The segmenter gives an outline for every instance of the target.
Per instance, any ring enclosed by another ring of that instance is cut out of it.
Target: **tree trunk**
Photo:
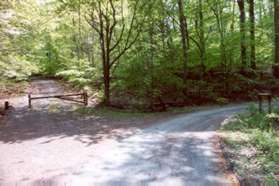
[[[205,41],[204,26],[203,9],[203,7],[202,0],[199,0],[199,26],[200,34],[199,32],[200,37],[199,35],[200,43],[200,61],[202,69],[202,74],[206,73],[205,72],[205,54],[206,50],[205,45]]]
[[[100,24],[99,28],[100,28],[99,36],[101,49],[102,58],[103,70],[104,91],[104,104],[107,106],[111,105],[110,104],[110,59],[108,50],[109,48],[108,44],[108,40],[105,26],[101,13],[100,12],[99,18]]]
[[[256,62],[255,45],[255,16],[254,7],[255,3],[254,5],[254,0],[249,0],[249,10],[250,26],[250,45],[251,49],[250,54],[250,64],[252,69],[256,69]]]
[[[81,55],[81,51],[82,53],[81,48],[81,7],[80,0],[78,2],[78,34],[77,45],[78,45],[77,49],[77,53],[79,64],[80,67],[81,65],[81,61],[80,63]]]
[[[110,69],[106,66],[104,66],[103,74],[104,84],[104,104],[107,106],[111,105],[110,104]]]
[[[110,104],[110,68],[108,59],[109,59],[106,54],[107,53],[103,53],[106,52],[102,50],[102,54],[103,68],[103,73],[104,89],[104,104],[107,106],[111,105]]]
[[[275,37],[274,38],[274,46],[275,44],[274,53],[274,64],[279,64],[279,0],[274,0],[274,30],[275,28],[274,33]]]
[[[240,26],[241,42],[241,57],[242,69],[246,69],[245,68],[247,64],[246,57],[246,38],[245,19],[246,19],[245,12],[245,4],[244,0],[237,0],[239,8],[240,14]]]
[[[235,1],[231,2],[233,3],[232,6],[232,16],[233,14],[232,21],[230,27],[230,31],[231,35],[233,35],[235,31],[235,5],[236,7]],[[234,46],[232,46],[234,45],[230,46],[229,55],[229,65],[228,69],[230,69],[231,71],[233,64],[234,60],[233,56],[234,50]]]
[[[90,26],[99,34],[100,45],[103,69],[104,96],[104,104],[108,106],[110,105],[110,88],[111,74],[119,62],[119,60],[133,45],[137,40],[141,32],[141,27],[143,23],[136,25],[136,16],[139,5],[139,0],[137,0],[134,6],[133,12],[130,23],[128,28],[129,29],[125,29],[124,17],[119,18],[116,6],[116,1],[112,0],[105,1],[101,0],[96,0],[96,7],[92,5],[92,9],[87,13],[88,17],[85,17]],[[125,30],[127,31],[127,35],[125,39],[123,37]],[[122,12],[124,9],[122,3],[120,8],[119,8]],[[119,14],[123,16],[123,12]]]
[[[188,50],[187,39],[188,41],[187,34],[187,22],[186,18],[184,14],[184,4],[183,0],[178,0],[179,14],[179,21],[181,37],[182,48],[183,58],[183,68],[184,76],[183,78],[185,83],[187,74],[188,56]]]
[[[217,25],[217,29],[219,33],[220,41],[220,46],[219,44],[220,52],[220,64],[222,65],[224,73],[225,72],[227,72],[227,47],[225,41],[225,36],[226,28],[224,22],[224,14],[223,16],[224,11],[224,7],[218,4],[214,4],[214,6],[211,6],[211,10],[212,10],[214,15],[216,19]]]
[[[152,18],[151,20],[151,24],[149,24],[149,40],[150,44],[149,49],[150,47],[150,52],[148,64],[148,70],[150,73],[150,85],[148,86],[149,88],[147,98],[151,99],[150,100],[150,107],[153,111],[154,101],[154,97],[155,99],[154,92],[155,85],[154,82],[154,76],[153,72],[154,68],[154,43],[154,26]]]

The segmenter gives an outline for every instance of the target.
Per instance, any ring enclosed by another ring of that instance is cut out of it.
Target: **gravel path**
[[[47,100],[35,103],[32,110],[27,109],[27,99],[22,97],[9,100],[16,106],[9,114],[5,123],[0,124],[0,185],[76,185],[80,186],[105,185],[170,185],[174,186],[187,185],[197,186],[202,185],[208,186],[213,185],[230,185],[231,181],[227,179],[222,166],[222,159],[218,148],[215,131],[226,118],[245,109],[245,105],[227,107],[181,115],[174,118],[144,126],[138,123],[145,123],[143,118],[141,122],[129,120],[110,121],[99,116],[92,116],[82,117],[71,111],[72,105],[66,102],[53,100]],[[61,90],[58,84],[53,82],[49,84],[45,80],[35,82],[34,86],[39,87],[40,92],[55,91]],[[59,109],[51,108],[53,104],[60,105]],[[51,84],[51,88],[47,87]]]

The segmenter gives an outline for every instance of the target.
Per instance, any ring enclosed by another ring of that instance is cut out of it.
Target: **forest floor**
[[[181,114],[167,113],[152,114],[140,113],[128,113],[104,109],[97,109],[87,108],[65,101],[50,99],[34,101],[32,110],[27,108],[27,98],[23,96],[9,99],[13,107],[8,113],[5,119],[0,122],[0,185],[139,185],[229,185],[235,183],[234,177],[228,174],[219,144],[218,134],[216,131],[224,120],[234,114],[245,110],[246,104],[207,109],[194,112]],[[37,80],[32,82],[32,90],[38,94],[43,93],[60,93],[65,92],[64,88],[54,80]]]

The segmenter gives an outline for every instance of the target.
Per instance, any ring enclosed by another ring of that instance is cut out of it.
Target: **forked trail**
[[[227,178],[222,162],[215,131],[226,118],[238,112],[242,112],[246,107],[245,105],[233,106],[202,111],[186,114],[144,125],[145,119],[140,122],[129,120],[110,121],[100,116],[81,116],[72,111],[72,103],[54,100],[45,100],[35,103],[33,110],[27,110],[27,99],[22,97],[10,100],[15,107],[8,115],[6,121],[0,125],[0,185],[103,185],[188,185],[231,185],[233,181]],[[32,84],[41,92],[64,92],[55,81],[41,80]]]

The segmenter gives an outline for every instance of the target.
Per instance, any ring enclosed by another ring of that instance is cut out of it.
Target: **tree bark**
[[[107,106],[111,105],[110,104],[110,69],[105,65],[102,67],[104,68],[103,71],[104,87],[104,104]]]
[[[247,64],[246,53],[246,35],[245,22],[246,18],[245,13],[245,4],[244,0],[237,0],[239,8],[240,14],[240,26],[241,42],[240,46],[241,48],[241,57],[242,69],[245,69]]]
[[[255,14],[254,9],[255,7],[254,0],[249,0],[249,10],[250,26],[250,45],[251,49],[250,54],[250,64],[252,69],[256,69],[256,61],[255,44]]]
[[[275,44],[274,53],[274,64],[279,64],[279,0],[274,0],[274,36],[275,34],[274,41],[274,46]]]
[[[221,55],[220,59],[220,63],[221,63],[223,67],[223,71],[226,72],[227,70],[227,48],[225,42],[225,28],[226,30],[224,23],[223,17],[224,7],[221,6],[217,4],[213,6],[211,6],[211,10],[212,10],[216,19],[217,25],[217,29],[219,33],[220,37],[220,44],[219,46]]]
[[[187,75],[188,55],[188,49],[187,26],[187,20],[185,15],[184,14],[184,4],[183,0],[178,0],[179,14],[179,22],[181,37],[182,48],[183,58],[183,71],[184,75],[183,79],[185,83]]]
[[[202,72],[204,75],[205,71],[205,54],[206,50],[205,45],[205,41],[204,24],[203,11],[203,7],[202,0],[199,0],[199,26],[200,34],[199,32],[200,46],[200,61],[202,69]]]
[[[236,4],[234,0],[232,3],[232,15],[233,15],[231,24],[230,25],[230,33],[233,35],[235,31],[235,11],[236,7],[235,9]],[[229,55],[229,65],[228,69],[232,69],[233,62],[234,60],[233,56],[234,50],[234,46],[232,46],[234,45],[230,46]]]

